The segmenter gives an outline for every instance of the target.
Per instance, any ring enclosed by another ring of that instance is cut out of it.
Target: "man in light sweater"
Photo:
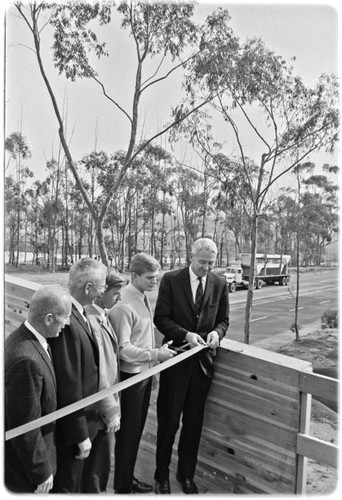
[[[167,343],[158,349],[155,345],[153,318],[151,307],[145,292],[154,290],[157,284],[160,266],[156,259],[144,253],[139,253],[133,259],[130,267],[131,273],[131,283],[126,286],[121,293],[121,300],[110,311],[109,318],[118,337],[120,353],[120,376],[121,382],[151,367],[157,362],[161,362],[173,357],[175,353]],[[150,377],[122,391],[121,396],[121,428],[116,434],[115,457],[114,489],[115,493],[147,493],[153,490],[153,486],[140,481],[134,477],[134,470],[141,437],[147,416],[152,384],[152,379]]]

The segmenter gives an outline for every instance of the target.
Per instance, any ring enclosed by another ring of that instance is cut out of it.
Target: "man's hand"
[[[120,417],[117,415],[115,415],[107,424],[106,430],[105,431],[106,433],[110,433],[117,432],[120,428]]]
[[[53,485],[53,475],[50,475],[48,479],[44,482],[38,485],[35,491],[35,493],[47,493],[52,489]]]
[[[79,448],[79,452],[75,457],[75,458],[83,460],[89,456],[92,445],[91,441],[88,437],[86,440],[82,442],[77,444]]]
[[[215,331],[213,331],[209,333],[207,337],[207,346],[213,349],[217,348],[219,345],[219,336],[217,332]]]
[[[169,348],[169,346],[172,342],[173,341],[169,341],[161,346],[158,350],[158,360],[162,362],[172,358],[176,354],[173,350]]]
[[[199,345],[206,345],[205,341],[204,340],[201,336],[196,333],[190,332],[188,332],[185,338],[188,343],[189,343],[190,347],[195,347]]]

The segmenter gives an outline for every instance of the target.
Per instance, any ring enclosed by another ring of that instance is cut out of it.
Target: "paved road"
[[[279,285],[267,286],[260,290],[255,291],[254,295],[251,325],[251,344],[264,346],[266,340],[290,331],[290,327],[293,323],[295,318],[295,283],[291,282],[289,287],[280,287]],[[306,276],[301,278],[298,315],[298,324],[303,328],[307,325],[316,323],[319,327],[322,315],[327,309],[338,309],[338,274],[329,271]],[[246,296],[246,291],[240,291],[235,294],[231,302],[231,321],[228,335],[232,340],[243,341],[244,319]],[[238,297],[239,292],[245,296]],[[290,337],[294,338],[294,334],[290,333]]]
[[[283,287],[278,285],[266,286],[254,292],[250,342],[253,345],[268,348],[277,344],[282,345],[294,339],[294,334],[290,331],[290,327],[294,320],[296,277],[295,273],[291,278],[289,286]],[[338,280],[339,274],[337,269],[318,272],[311,272],[300,274],[299,324],[305,329],[308,325],[315,325],[319,327],[322,314],[329,309],[338,309],[338,293],[339,287]],[[239,290],[230,295],[230,325],[227,336],[233,340],[244,342],[244,317],[247,291]],[[67,273],[46,274],[42,275],[36,274],[10,273],[12,276],[44,284],[57,282],[65,284],[68,278]],[[154,307],[158,291],[148,293],[153,307]]]
[[[291,279],[290,284],[284,287],[277,285],[265,286],[261,289],[254,292],[250,340],[250,344],[265,348],[269,348],[277,344],[282,345],[294,339],[294,333],[291,332],[290,327],[294,320],[296,280],[296,274]],[[338,270],[300,274],[300,292],[298,325],[302,326],[302,332],[309,325],[315,325],[319,328],[322,315],[327,309],[338,309]],[[247,291],[241,289],[230,295],[230,324],[227,337],[238,342],[244,342],[244,319]],[[156,299],[157,292],[150,292],[150,298],[153,305]]]

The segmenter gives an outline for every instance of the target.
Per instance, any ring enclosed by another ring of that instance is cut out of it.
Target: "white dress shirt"
[[[190,279],[192,294],[194,304],[195,302],[197,288],[199,284],[198,276],[192,271],[191,266],[189,268]],[[202,278],[203,294],[205,289],[206,283],[206,276],[204,277],[202,277]]]

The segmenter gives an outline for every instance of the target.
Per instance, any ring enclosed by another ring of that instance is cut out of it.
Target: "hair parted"
[[[84,278],[88,279],[89,274],[92,273],[101,271],[106,273],[106,266],[101,262],[89,257],[83,257],[74,263],[71,267],[69,273],[69,283],[82,282]]]
[[[144,274],[146,272],[155,272],[160,270],[160,265],[158,261],[152,256],[148,254],[142,252],[134,256],[131,262],[130,269],[131,272],[140,275]]]
[[[192,248],[192,254],[194,254],[194,255],[199,251],[203,249],[207,250],[213,253],[217,254],[217,247],[214,241],[209,238],[199,238],[193,243]]]
[[[127,279],[123,276],[118,273],[111,267],[107,267],[106,284],[108,289],[125,286],[127,283]]]

